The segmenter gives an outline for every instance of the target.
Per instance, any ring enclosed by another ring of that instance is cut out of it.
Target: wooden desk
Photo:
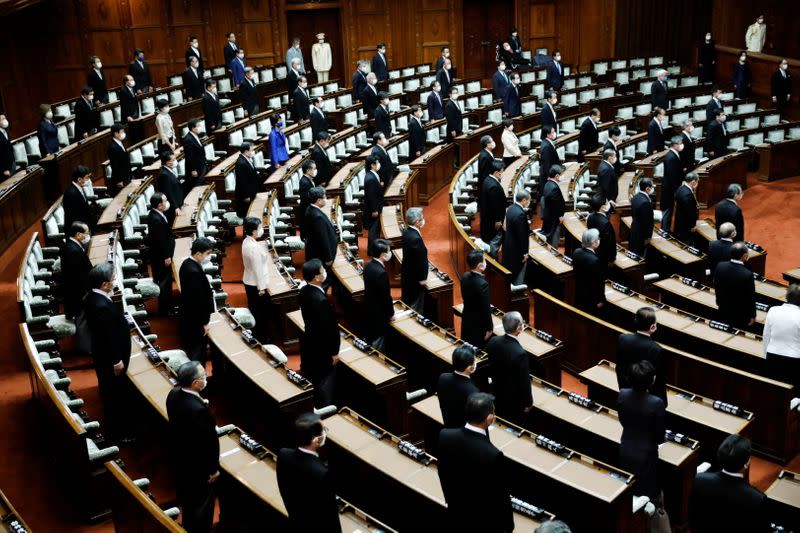
[[[696,234],[698,237],[694,240],[697,245],[704,253],[708,253],[708,246],[711,241],[717,240],[717,229],[713,220],[708,218],[703,220],[698,220],[696,224]],[[767,255],[767,251],[763,249],[758,249],[751,243],[745,243],[749,244],[747,265],[750,270],[764,277]]]
[[[660,229],[654,228],[649,247],[651,251],[647,255],[648,270],[654,269],[665,275],[670,275],[676,272],[694,279],[702,279],[705,274],[706,255],[698,250],[693,253],[688,245],[662,233]],[[629,231],[632,224],[632,217],[627,216],[621,218],[621,230],[623,226]]]
[[[105,174],[102,164],[108,158],[107,149],[111,138],[109,128],[98,132],[85,139],[77,141],[62,148],[57,152],[44,157],[38,162],[45,170],[44,180],[45,200],[50,204],[60,197],[72,181],[72,173],[77,165],[86,165],[98,179]]]
[[[694,172],[699,175],[699,183],[695,193],[699,207],[703,209],[715,204],[726,197],[727,188],[731,183],[738,182],[746,189],[746,184],[742,177],[746,175],[750,152],[746,151],[732,153],[710,160],[695,168]]]
[[[135,204],[136,200],[152,183],[152,176],[144,179],[134,179],[119,191],[114,197],[111,202],[103,211],[97,221],[95,227],[95,231],[110,231],[120,226],[125,215],[130,207]]]
[[[32,531],[27,525],[2,491],[0,491],[0,532],[5,533],[28,533]]]
[[[782,273],[782,278],[791,284],[800,283],[800,268],[796,268]]]
[[[418,169],[410,172],[399,172],[395,174],[384,193],[384,202],[388,204],[400,204],[402,213],[408,208],[420,205],[419,192],[419,188],[420,184],[417,180]]]
[[[418,192],[419,200],[422,205],[427,205],[433,196],[450,182],[454,171],[455,153],[456,147],[454,143],[436,145],[409,163],[410,168],[417,171],[413,177],[413,181],[409,180],[408,188],[416,185]]]
[[[166,515],[164,511],[149,495],[145,490],[140,489],[116,462],[110,461],[105,463],[105,467],[115,481],[108,487],[111,494],[114,526],[117,530],[180,533],[186,532],[178,523],[178,522]],[[0,531],[13,531],[7,530],[0,526]]]
[[[181,207],[181,214],[175,216],[172,227],[173,232],[176,237],[188,236],[196,233],[197,219],[202,211],[203,205],[214,190],[214,184],[196,186],[187,194]]]
[[[0,252],[5,252],[12,243],[38,219],[47,211],[48,207],[45,184],[45,172],[43,166],[34,165],[16,173],[0,182]],[[64,233],[68,232],[69,228],[64,228]]]
[[[425,281],[424,288],[426,294],[425,303],[425,316],[440,326],[451,331],[455,330],[452,311],[453,301],[453,288],[454,282],[448,275],[429,262],[429,267],[427,280]],[[403,259],[403,252],[402,248],[397,248],[392,250],[394,259],[398,265],[397,271],[399,272]]]
[[[264,181],[264,186],[267,191],[273,190],[277,190],[279,195],[284,194],[284,183],[297,169],[301,168],[303,162],[310,158],[310,150],[305,156],[301,153],[295,154],[280,167],[274,170]]]
[[[782,470],[777,478],[766,491],[767,499],[767,506],[769,510],[769,517],[779,524],[785,526],[788,530],[800,523],[800,474],[792,472],[786,470]]]
[[[404,214],[400,205],[385,205],[382,210],[380,219],[381,225],[381,237],[389,241],[392,248],[398,247],[402,245],[402,233],[405,229]]]
[[[536,281],[530,286],[543,288],[549,292],[558,295],[567,301],[574,302],[575,282],[571,259],[565,256],[548,244],[534,232],[529,238],[529,249],[528,256],[531,262],[526,271],[526,277]],[[539,274],[544,274],[544,277]]]
[[[325,186],[326,196],[331,198],[343,194],[345,187],[364,165],[361,161],[345,163],[333,176],[327,186]]]
[[[756,152],[759,157],[759,166],[757,172],[759,180],[768,182],[795,176],[800,175],[800,159],[796,156],[800,147],[800,139],[793,139],[780,142],[767,144],[763,144],[756,146]]]

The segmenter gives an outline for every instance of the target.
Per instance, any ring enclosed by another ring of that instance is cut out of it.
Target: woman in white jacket
[[[501,137],[501,141],[503,145],[503,161],[505,166],[507,167],[522,155],[519,145],[519,138],[513,133],[514,123],[512,119],[507,118],[503,120],[504,128]]]
[[[255,320],[254,336],[263,344],[268,342],[267,330],[267,323],[269,315],[270,299],[267,289],[269,281],[269,277],[267,268],[269,257],[265,241],[258,240],[263,236],[264,231],[261,221],[255,217],[246,217],[243,223],[244,233],[244,239],[242,245],[242,256],[244,271],[242,280],[244,285],[247,298],[247,305]]]

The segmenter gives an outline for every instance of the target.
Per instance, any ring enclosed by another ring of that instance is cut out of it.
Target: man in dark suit
[[[184,182],[183,186],[185,195],[195,186],[205,184],[204,178],[206,171],[206,163],[205,150],[199,136],[200,132],[200,119],[193,118],[188,121],[188,132],[184,137],[182,142],[184,153],[185,169]]]
[[[608,138],[602,147],[603,151],[610,149],[614,151],[616,155],[616,162],[614,166],[618,177],[623,171],[623,167],[622,158],[617,146],[621,136],[621,129],[615,125],[608,128]]]
[[[61,250],[61,269],[65,318],[72,320],[79,314],[83,305],[83,298],[89,290],[89,273],[92,268],[92,264],[87,254],[86,248],[92,240],[88,225],[80,221],[75,221],[67,229],[67,237]]]
[[[771,530],[768,512],[767,496],[749,484],[748,473],[750,464],[751,448],[749,440],[737,434],[732,434],[725,439],[719,447],[717,453],[717,462],[722,470],[715,472],[704,472],[696,475],[689,503],[689,524],[693,533],[714,533],[724,531],[741,531],[764,532]]]
[[[201,98],[203,95],[203,89],[204,81],[202,71],[199,66],[198,60],[196,56],[191,56],[187,68],[182,74],[183,84],[188,99],[192,99]]]
[[[481,150],[478,157],[477,205],[480,211],[483,200],[483,184],[487,177],[494,172],[494,163],[495,159],[493,151],[496,145],[493,139],[490,135],[485,135],[480,138]]]
[[[661,121],[665,115],[664,109],[660,107],[655,107],[653,110],[653,117],[648,125],[647,140],[647,154],[650,155],[664,150],[665,145],[663,127]]]
[[[161,167],[157,179],[157,189],[165,195],[169,204],[165,212],[170,228],[174,221],[176,214],[180,214],[184,201],[185,195],[184,190],[178,179],[176,171],[177,165],[174,154],[165,150],[161,155],[160,159],[161,163]]]
[[[371,62],[371,72],[374,73],[379,81],[385,80],[389,79],[389,75],[388,62],[386,56],[386,47],[384,43],[378,43],[376,50]]]
[[[309,119],[309,109],[311,102],[309,93],[307,88],[308,84],[307,78],[305,76],[301,76],[298,80],[298,84],[293,93],[293,100],[294,104],[293,113],[293,117],[296,122],[298,122]]]
[[[494,74],[492,79],[493,97],[495,101],[502,100],[505,94],[507,86],[510,84],[510,80],[506,72],[506,64],[502,59],[498,63],[497,70]]]
[[[253,159],[254,153],[252,144],[248,142],[243,142],[240,148],[240,153],[235,165],[235,188],[236,210],[238,216],[244,218],[247,214],[250,204],[255,197],[259,190],[260,184],[258,173],[254,165]]]
[[[559,246],[561,225],[565,211],[565,203],[559,183],[564,169],[559,163],[551,167],[549,173],[549,178],[543,187],[542,197],[542,226],[541,230],[546,236],[547,243],[556,248]]]
[[[723,108],[720,98],[722,94],[722,89],[718,87],[714,87],[712,91],[712,95],[706,105],[706,120],[709,124],[716,116],[716,110],[722,110]]]
[[[123,124],[134,121],[139,118],[140,112],[138,102],[136,98],[135,87],[135,81],[132,75],[126,75],[123,79],[123,85],[119,92],[121,120]]]
[[[299,81],[303,74],[300,65],[301,62],[299,57],[296,57],[291,60],[286,78],[287,94],[291,100],[299,83]]]
[[[388,109],[389,97],[388,93],[382,91],[378,93],[378,104],[374,110],[375,122],[375,127],[376,133],[379,132],[383,133],[386,139],[392,138],[392,127],[389,110]]]
[[[706,141],[707,151],[711,159],[716,158],[728,154],[728,135],[724,124],[726,117],[724,110],[717,110],[715,113],[715,120],[711,121],[707,128],[707,136]]]
[[[159,314],[163,316],[174,315],[173,305],[172,272],[172,262],[175,246],[175,239],[165,212],[170,208],[169,201],[163,193],[154,193],[150,199],[150,209],[147,220],[149,253],[153,279],[158,285],[160,289],[159,298]]]
[[[310,204],[305,213],[305,223],[306,239],[305,256],[307,260],[314,259],[319,259],[329,271],[336,254],[339,239],[334,226],[329,217],[323,210],[326,203],[325,190],[321,186],[316,186],[308,192]]]
[[[357,64],[357,68],[352,77],[351,86],[352,86],[351,97],[352,102],[354,103],[361,100],[362,93],[367,84],[367,72],[368,62],[364,60],[360,60]]]
[[[661,398],[666,406],[667,401],[665,367],[661,347],[651,337],[657,329],[656,312],[654,308],[649,306],[644,306],[637,310],[634,321],[636,333],[624,333],[619,335],[616,351],[616,373],[619,390],[631,387],[629,372],[632,365],[643,360],[649,361],[655,370],[655,382],[649,389],[652,394]]]
[[[75,121],[74,128],[74,139],[78,141],[96,133],[98,126],[98,118],[93,101],[94,97],[94,93],[92,88],[87,86],[82,89],[80,98],[76,102],[74,108]]]
[[[384,190],[388,187],[395,174],[395,167],[385,147],[388,145],[388,139],[383,132],[378,131],[373,136],[373,140],[374,144],[371,155],[377,158],[379,163],[377,170],[379,178]]]
[[[734,225],[728,221],[718,226],[718,239],[710,242],[708,253],[710,276],[713,281],[715,275],[716,269],[720,263],[727,262],[731,259],[731,251],[736,235],[736,230]]]
[[[205,83],[206,90],[203,96],[203,100],[202,104],[204,116],[206,135],[211,135],[221,124],[221,119],[222,113],[218,96],[217,95],[217,87],[215,79],[208,79]]]
[[[426,106],[428,111],[428,117],[430,121],[444,118],[444,106],[440,89],[439,81],[434,81],[431,85],[431,90],[428,95],[426,102]]]
[[[442,94],[449,94],[450,89],[454,81],[452,76],[451,63],[449,59],[446,59],[443,64],[442,68],[438,69],[436,73],[436,79],[440,84]]]
[[[644,258],[654,229],[654,215],[653,204],[651,197],[655,189],[651,178],[642,178],[639,182],[639,191],[631,197],[631,205],[632,223],[629,238],[628,247],[630,251]]]
[[[323,532],[341,533],[341,526],[338,509],[339,509],[332,477],[325,466],[319,458],[318,451],[326,442],[326,432],[318,415],[311,413],[299,415],[294,424],[297,448],[281,448],[277,457],[276,473],[280,494],[288,513],[290,530],[300,532]]]
[[[448,46],[443,46],[441,49],[441,55],[438,57],[434,67],[434,72],[438,72],[443,66],[446,60],[450,60],[450,50]]]
[[[695,194],[699,179],[696,173],[690,172],[686,177],[683,183],[677,190],[675,194],[675,221],[673,234],[677,239],[686,244],[690,245],[694,245],[694,236],[693,234],[696,230],[696,225],[699,215],[699,210]]]
[[[525,329],[521,314],[516,311],[509,311],[503,317],[502,323],[505,334],[501,336],[496,336],[489,340],[485,349],[488,356],[492,384],[496,399],[497,411],[502,417],[519,425],[526,425],[528,415],[533,405],[533,401],[531,389],[529,361],[530,356],[521,345],[517,337]]]
[[[462,428],[443,428],[439,434],[438,453],[438,472],[447,506],[448,526],[454,531],[509,532],[514,529],[514,521],[510,498],[509,483],[504,455],[489,441],[488,430],[495,418],[492,395],[478,392],[469,396],[465,409],[466,424]],[[476,487],[480,487],[480,508],[476,513]]]
[[[235,59],[238,49],[236,42],[236,37],[234,32],[229,32],[226,34],[227,40],[223,48],[223,52],[224,62],[226,69],[230,69],[231,62]]]
[[[180,327],[181,346],[191,360],[205,363],[206,357],[206,342],[211,314],[216,310],[213,292],[203,267],[210,264],[213,243],[206,238],[201,237],[193,240],[190,251],[190,256],[184,260],[179,270],[180,288],[180,312],[181,316]]]
[[[664,170],[662,181],[661,200],[660,207],[663,212],[661,226],[664,231],[672,232],[672,218],[674,214],[675,195],[684,178],[683,166],[680,155],[683,149],[683,136],[673,136],[670,142],[670,148],[663,160]]]
[[[560,91],[563,85],[564,73],[561,63],[561,55],[559,50],[555,49],[552,53],[552,61],[547,66],[547,86],[555,91]]]
[[[682,165],[682,170],[684,174],[694,169],[697,163],[695,157],[696,145],[692,134],[694,127],[692,120],[685,120],[683,123],[683,129],[681,135],[683,143],[683,148],[680,153]]]
[[[587,118],[582,123],[580,127],[579,145],[578,162],[584,162],[586,154],[596,151],[599,145],[599,137],[598,126],[601,121],[600,114],[600,110],[596,108],[592,108]],[[616,196],[608,198],[612,200],[616,199]]]
[[[87,75],[87,85],[92,88],[94,96],[94,105],[99,106],[108,103],[107,78],[102,66],[102,62],[98,56],[92,56],[90,62],[91,68]]]
[[[438,397],[443,420],[444,428],[462,428],[466,422],[465,411],[467,400],[471,394],[481,392],[471,379],[471,375],[476,371],[475,350],[471,345],[461,345],[453,351],[452,358],[453,372],[443,373],[439,376],[436,392]]]
[[[576,307],[590,313],[594,313],[603,308],[605,301],[605,277],[607,265],[597,254],[597,250],[601,243],[600,235],[598,229],[592,228],[585,231],[582,236],[582,247],[576,249],[572,255],[573,267],[576,283]]]
[[[386,262],[391,261],[392,254],[389,241],[382,239],[375,239],[372,243],[372,251],[371,255],[373,259],[364,266],[364,315],[366,320],[365,335],[366,340],[379,351],[384,351],[386,334],[394,313],[394,307],[390,289],[389,278],[386,269]]]
[[[199,42],[196,36],[190,36],[188,40],[188,45],[187,49],[185,53],[185,60],[187,67],[191,65],[191,59],[192,57],[196,58],[197,62],[197,67],[200,73],[200,78],[202,78],[203,66],[202,54],[199,48]]]
[[[409,157],[412,159],[418,157],[427,150],[427,140],[425,131],[421,121],[423,110],[418,104],[411,107],[412,112],[408,122],[409,152]]]
[[[86,223],[90,229],[94,226],[94,218],[91,211],[91,206],[87,198],[83,186],[91,182],[92,171],[87,167],[79,164],[74,170],[72,176],[72,183],[68,185],[63,194],[62,204],[64,212],[64,228],[70,228],[73,222],[78,221]]]
[[[731,259],[727,262],[722,262],[717,265],[714,277],[714,286],[719,319],[724,322],[736,328],[745,328],[751,326],[755,323],[756,312],[755,299],[755,283],[751,270],[745,266],[748,256],[748,250],[744,242],[736,242],[731,247]]]
[[[510,84],[506,87],[503,99],[504,104],[503,109],[505,116],[511,118],[517,117],[522,114],[521,107],[519,85],[520,78],[518,73],[515,72],[510,75]]]
[[[480,193],[481,197],[480,230],[481,239],[486,243],[490,243],[497,235],[502,233],[502,226],[507,205],[506,196],[500,181],[505,166],[502,161],[497,159],[492,161],[492,172],[483,182]]]
[[[403,259],[401,267],[401,300],[419,313],[424,313],[425,293],[424,289],[428,275],[429,267],[427,248],[421,234],[421,228],[424,227],[425,221],[422,208],[412,207],[407,210],[405,215],[406,227],[402,234],[402,241]]]
[[[736,227],[734,241],[744,241],[744,220],[742,210],[737,203],[743,198],[743,191],[741,185],[733,183],[728,186],[726,193],[727,197],[718,203],[715,208],[715,224],[719,227],[726,222],[732,223]]]
[[[599,233],[600,243],[599,247],[595,250],[597,256],[608,269],[613,265],[616,257],[616,237],[614,229],[609,219],[608,214],[610,207],[610,202],[600,194],[596,194],[590,199],[589,204],[591,213],[587,216],[587,228],[592,229],[597,229]]]
[[[168,419],[169,448],[175,474],[177,498],[182,510],[182,526],[188,532],[209,532],[212,528],[216,494],[215,485],[220,474],[219,465],[220,448],[215,419],[207,403],[200,395],[207,385],[207,376],[203,365],[196,361],[183,363],[178,369],[177,374],[178,385],[168,393],[166,404]]]
[[[115,440],[125,443],[133,441],[127,427],[128,419],[128,402],[127,385],[124,375],[128,367],[131,353],[130,331],[120,305],[115,304],[111,298],[115,284],[115,269],[112,263],[102,263],[92,268],[88,275],[90,290],[85,297],[84,306],[87,322],[91,337],[92,356],[103,406],[106,427]]]
[[[152,81],[149,66],[145,61],[144,51],[140,49],[135,49],[133,55],[133,60],[129,66],[129,74],[134,78],[136,90],[138,94],[151,91]]]
[[[651,100],[653,108],[658,107],[666,110],[669,106],[669,100],[668,73],[666,70],[662,69],[657,72],[657,78],[651,85]]]
[[[446,119],[446,140],[449,142],[453,142],[456,137],[462,135],[463,131],[462,111],[460,106],[457,102],[459,97],[459,92],[457,87],[452,87],[450,90],[450,100],[446,103],[444,111]]]
[[[372,72],[367,75],[367,83],[362,92],[361,96],[362,108],[368,120],[375,118],[375,110],[379,103],[379,97],[377,87],[377,78],[373,72]]]
[[[244,72],[244,78],[239,85],[239,96],[246,116],[251,117],[254,115],[259,113],[260,109],[259,100],[257,92],[256,83],[252,76],[254,72],[252,67],[245,67]]]
[[[311,150],[311,159],[315,162],[317,171],[315,179],[315,185],[326,187],[333,175],[332,165],[327,152],[327,149],[330,143],[330,135],[324,131],[319,133],[315,139],[316,141]]]
[[[365,161],[365,174],[363,187],[364,191],[362,220],[368,236],[367,248],[369,256],[377,257],[373,247],[374,243],[380,236],[380,217],[384,204],[384,187],[381,183],[379,176],[379,171],[382,165],[379,159],[376,155],[369,155]]]
[[[299,298],[300,309],[305,325],[300,341],[301,365],[301,373],[311,381],[314,386],[316,408],[333,404],[335,389],[335,365],[339,359],[340,339],[338,322],[332,305],[327,298],[324,286],[327,275],[327,270],[319,259],[309,259],[302,265],[303,277],[307,283],[300,289]]]
[[[516,192],[514,203],[507,208],[505,218],[505,229],[502,246],[503,256],[502,264],[511,272],[511,283],[518,286],[524,282],[525,268],[529,246],[530,224],[526,211],[531,202],[531,194],[523,188]]]
[[[316,163],[311,159],[304,161],[301,167],[303,174],[300,179],[298,188],[299,206],[297,219],[299,220],[301,240],[306,241],[305,214],[307,209],[311,202],[309,196],[309,192],[315,185],[314,181],[317,174],[317,170]]]
[[[16,162],[13,148],[8,130],[9,124],[5,113],[0,113],[0,172],[4,178],[9,177],[16,172]]]
[[[312,105],[309,111],[309,116],[312,132],[312,138],[317,139],[319,133],[324,131],[327,132],[329,128],[328,122],[322,109],[322,97],[314,97],[312,100]]]
[[[115,123],[111,128],[112,139],[107,150],[111,172],[111,179],[106,181],[110,185],[112,191],[116,192],[130,182],[131,178],[131,168],[129,155],[123,143],[126,137],[126,133],[123,124]]]
[[[554,109],[558,102],[558,97],[555,91],[550,90],[545,92],[545,102],[541,110],[541,140],[543,141],[547,134],[547,129],[551,127],[554,131],[553,139],[558,133],[558,125],[556,113]]]
[[[486,264],[483,252],[479,250],[471,250],[467,256],[467,264],[470,270],[462,275],[460,282],[463,304],[461,326],[461,339],[476,347],[482,348],[491,336],[494,328],[491,314],[490,293],[489,284],[484,275]]]
[[[778,69],[773,74],[771,81],[771,92],[773,105],[779,112],[783,112],[790,102],[792,90],[792,79],[788,69],[788,61],[785,59],[781,59]]]
[[[556,135],[555,128],[551,126],[542,126],[542,140],[539,149],[539,158],[540,178],[538,182],[540,196],[543,195],[545,186],[550,175],[551,168],[556,165],[560,166],[562,162],[555,147],[554,142]]]
[[[619,191],[617,175],[615,167],[617,154],[613,149],[605,149],[602,154],[603,158],[599,165],[597,175],[597,193],[600,194],[615,206]]]

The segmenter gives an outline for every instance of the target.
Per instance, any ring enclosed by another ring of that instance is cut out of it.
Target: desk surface
[[[113,198],[111,202],[105,207],[98,220],[96,225],[99,227],[117,223],[121,223],[122,219],[117,216],[117,213],[123,211],[131,203],[135,202],[137,191],[143,190],[152,180],[152,178],[134,179],[120,190]]]
[[[774,481],[767,490],[766,494],[768,498],[784,504],[794,508],[800,508],[800,475],[790,472],[784,470],[779,474],[779,478]]]
[[[416,314],[407,306],[399,301],[395,301],[395,319],[391,323],[391,327],[408,339],[426,350],[449,365],[452,365],[452,355],[456,348],[463,344],[462,340],[444,329],[435,325],[431,328],[425,327],[416,320]],[[486,353],[478,349],[476,357],[478,361],[486,360]]]
[[[558,250],[538,241],[534,235],[529,236],[529,248],[528,255],[532,260],[557,276],[571,274],[573,270],[572,265],[563,260],[563,255],[558,252]]]
[[[683,264],[692,264],[697,263],[705,259],[705,255],[696,255],[687,251],[685,244],[670,238],[666,238],[658,234],[654,228],[650,243],[655,249],[673,259]],[[622,223],[630,228],[632,224],[632,216],[626,216],[621,218]]]
[[[588,229],[586,219],[581,217],[576,211],[571,211],[564,214],[563,225],[575,240],[581,242],[583,233]],[[633,259],[625,254],[625,249],[618,246],[614,262],[616,267],[624,271],[632,268],[636,268],[642,266],[643,260]]]
[[[690,300],[695,303],[706,307],[710,310],[716,312],[718,308],[714,289],[709,287],[693,287],[682,282],[679,277],[673,275],[672,277],[659,280],[653,284],[660,289]],[[766,312],[761,310],[756,310],[756,322],[763,325],[766,318]]]
[[[183,205],[180,207],[181,211],[180,215],[176,214],[173,224],[173,230],[177,230],[183,228],[187,228],[192,226],[192,216],[197,212],[199,217],[201,205],[209,193],[209,189],[213,189],[213,185],[200,185],[193,188],[185,197]]]
[[[429,268],[427,280],[425,282],[425,287],[429,290],[439,289],[443,287],[452,286],[454,283],[452,279],[445,280],[436,275],[436,270]],[[396,248],[392,250],[393,255],[397,260],[400,265],[402,265],[403,257],[403,253],[402,248]]]
[[[383,238],[390,240],[401,239],[403,230],[404,230],[403,215],[399,205],[385,205],[382,210],[381,215],[381,231]]]

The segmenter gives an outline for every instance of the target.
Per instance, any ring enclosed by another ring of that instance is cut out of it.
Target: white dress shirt
[[[767,314],[763,334],[763,343],[765,354],[769,353],[789,357],[800,358],[800,306],[786,303],[780,306],[771,307]]]
[[[255,286],[259,291],[266,290],[269,282],[269,278],[267,266],[269,259],[265,244],[248,235],[243,241],[242,246],[242,255],[244,270],[242,281],[245,285]]]

